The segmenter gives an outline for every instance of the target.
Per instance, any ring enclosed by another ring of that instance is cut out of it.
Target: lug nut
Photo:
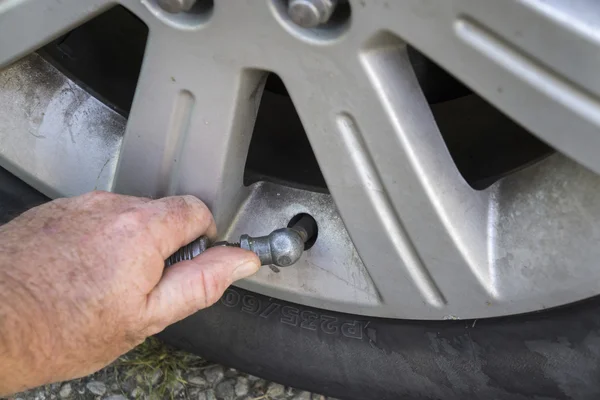
[[[331,16],[337,3],[337,0],[289,0],[287,12],[292,21],[299,26],[306,28],[313,28],[327,22]]]
[[[170,13],[178,13],[188,11],[193,7],[197,0],[157,0],[160,7],[164,10]]]

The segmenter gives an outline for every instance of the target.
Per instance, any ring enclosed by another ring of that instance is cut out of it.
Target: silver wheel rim
[[[15,0],[0,2],[0,65],[7,66],[0,77],[1,165],[50,196],[73,195],[98,188],[151,197],[183,193],[195,194],[211,207],[223,236],[260,235],[286,224],[296,213],[309,212],[319,223],[319,240],[297,265],[277,273],[267,268],[238,285],[263,294],[322,308],[374,316],[417,319],[480,318],[533,311],[576,301],[599,294],[600,224],[598,134],[600,114],[596,59],[600,45],[593,17],[600,9],[591,0],[502,2],[491,0],[376,2],[351,1],[351,19],[328,29],[304,30],[287,19],[284,1],[216,1],[213,8],[199,14],[163,12],[153,0],[63,0]],[[482,191],[474,191],[457,172],[409,63],[404,38],[523,126],[561,152],[504,179]],[[127,122],[48,65],[40,69],[54,84],[41,87],[34,55],[15,62],[52,39],[120,2],[149,26],[148,42],[132,110]],[[267,71],[276,72],[284,81],[302,121],[332,196],[265,183],[242,186],[244,163]]]

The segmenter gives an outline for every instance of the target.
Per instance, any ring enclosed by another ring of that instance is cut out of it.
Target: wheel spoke
[[[48,196],[53,197],[74,196],[96,189],[107,190],[111,187],[118,153],[125,128],[126,119],[100,102],[36,54],[30,54],[0,72],[0,144],[0,165]]]
[[[118,192],[153,197],[184,193],[196,195],[208,204],[220,226],[225,228],[244,192],[242,180],[246,154],[264,83],[264,74],[256,71],[239,69],[216,64],[209,54],[203,59],[184,46],[173,46],[173,41],[179,39],[164,32],[160,35],[153,35],[151,31],[121,153],[114,189]]]
[[[434,309],[444,309],[447,303],[468,308],[463,299],[494,297],[494,290],[486,258],[485,245],[486,195],[476,193],[464,181],[456,169],[447,151],[409,63],[405,46],[396,39],[387,36],[378,38],[353,63],[346,60],[343,73],[324,70],[312,76],[311,86],[306,84],[290,62],[287,72],[282,76],[302,120],[328,185],[355,245],[384,301],[390,308],[401,307],[409,314],[412,307],[421,307],[424,300]]]
[[[600,161],[596,149],[600,147],[600,84],[596,77],[600,51],[600,38],[591,16],[598,15],[598,3],[591,0],[578,0],[573,2],[525,0],[521,1],[465,0],[425,2],[415,1],[389,3],[390,9],[379,11],[380,28],[393,32],[416,47],[448,70],[500,109],[541,138],[596,172],[600,172]],[[364,10],[365,15],[370,12],[372,17],[373,10]]]
[[[62,1],[46,0],[39,1],[35,0],[6,0],[0,3],[0,68],[33,51],[66,32],[72,29],[105,10],[116,2],[109,0],[66,0]]]

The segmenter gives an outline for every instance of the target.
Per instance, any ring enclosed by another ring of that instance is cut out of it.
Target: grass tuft
[[[176,393],[180,391],[176,388],[187,388],[188,383],[181,375],[181,371],[186,371],[194,369],[201,369],[207,366],[207,362],[199,357],[183,351],[172,348],[153,337],[149,337],[144,342],[122,357],[114,364],[115,368],[122,369],[126,379],[135,377],[139,386],[143,388],[149,398],[169,398],[174,399]]]

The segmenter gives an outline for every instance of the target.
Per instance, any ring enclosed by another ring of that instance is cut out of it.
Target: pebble
[[[64,398],[68,398],[71,394],[72,390],[71,385],[68,383],[65,384],[61,386],[59,393],[59,396],[64,399]]]
[[[172,372],[176,378],[181,378],[181,383],[173,378],[162,397],[157,390],[163,383],[165,375],[160,369],[144,369],[132,370],[110,367],[102,372],[80,380],[49,385],[21,394],[21,398],[14,398],[14,400],[71,400],[78,399],[109,400],[164,400],[164,398],[206,400],[336,400],[268,381],[252,375],[248,375],[235,369],[213,364],[205,365],[203,360],[192,364],[190,368],[176,368]]]
[[[177,381],[169,385],[169,391],[172,395],[176,395],[183,390],[184,390],[185,387],[181,382]]]
[[[199,376],[192,376],[187,378],[187,382],[191,385],[199,387],[204,387],[208,386],[208,382],[203,377]]]
[[[204,374],[210,384],[214,385],[223,380],[224,376],[224,372],[222,367],[220,366],[212,366],[204,371]]]
[[[111,395],[105,398],[104,400],[127,400],[127,398],[122,395],[118,394],[116,395]]]
[[[144,395],[144,391],[143,389],[139,387],[135,387],[131,392],[130,394],[133,399],[137,399],[142,397]]]
[[[118,382],[115,382],[119,389],[110,389],[114,392],[121,393],[129,393],[133,390],[138,386],[135,380],[130,378],[128,380],[127,376],[124,380],[122,376],[118,376],[114,378],[117,378]],[[110,380],[115,379],[113,378],[109,378]]]
[[[285,388],[283,385],[272,382],[268,384],[266,394],[270,397],[277,397],[282,396],[285,392]]]
[[[258,396],[266,394],[267,382],[261,379],[253,383],[252,390],[252,394],[256,394]]]
[[[163,372],[159,369],[155,370],[150,380],[152,384],[152,385],[156,385],[162,377],[163,376]]]
[[[46,398],[45,393],[41,392],[39,392],[35,395],[34,400],[45,400]]]
[[[218,384],[215,389],[215,393],[218,398],[224,400],[235,400],[236,395],[234,389],[235,381],[231,380],[227,380]]]
[[[243,377],[239,377],[236,382],[235,387],[235,395],[239,397],[246,396],[249,392],[249,381],[247,378]]]
[[[215,393],[212,389],[209,389],[209,390],[199,393],[197,400],[217,400]]]
[[[294,396],[292,400],[311,400],[311,394],[310,392],[302,391]]]
[[[234,378],[238,376],[239,374],[239,373],[236,369],[232,368],[228,368],[225,372],[224,374],[226,378]]]
[[[92,393],[98,396],[101,396],[105,394],[107,389],[106,390],[106,386],[103,382],[95,381],[91,381],[87,383],[86,388]]]

